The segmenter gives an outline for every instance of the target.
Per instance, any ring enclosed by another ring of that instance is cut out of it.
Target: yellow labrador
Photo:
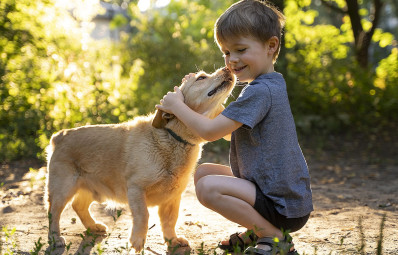
[[[48,148],[48,172],[46,190],[50,220],[49,236],[57,246],[65,245],[65,240],[60,235],[59,221],[61,214],[68,202],[72,201],[72,206],[86,228],[94,232],[104,232],[108,229],[103,223],[94,220],[88,209],[93,201],[102,202],[111,201],[129,205],[133,218],[133,226],[129,241],[137,253],[142,250],[145,244],[148,227],[148,206],[157,206],[164,239],[170,241],[172,246],[189,246],[188,241],[183,238],[178,238],[175,231],[175,225],[178,217],[181,195],[184,190],[201,154],[201,147],[205,141],[186,128],[184,124],[172,116],[161,116],[167,115],[158,110],[156,114],[138,117],[127,123],[106,125],[94,125],[64,130],[53,135]],[[222,105],[232,90],[235,79],[226,67],[211,74],[200,72],[184,80],[180,87],[186,103],[190,108],[211,118],[217,116],[223,109]]]

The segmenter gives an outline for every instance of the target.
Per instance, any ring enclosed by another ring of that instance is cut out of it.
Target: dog
[[[94,220],[89,210],[91,203],[95,201],[101,203],[111,201],[122,204],[128,204],[133,218],[133,223],[129,240],[136,252],[140,252],[145,244],[148,227],[148,207],[157,206],[164,239],[169,243],[170,247],[189,246],[188,241],[176,235],[175,227],[178,216],[181,197],[201,155],[202,146],[206,141],[192,132],[179,120],[171,115],[158,110],[147,116],[139,116],[126,123],[103,125],[92,125],[62,130],[52,136],[47,151],[47,166],[46,193],[47,211],[50,219],[49,238],[57,246],[65,246],[65,240],[60,234],[59,222],[62,212],[67,204],[72,200],[72,207],[85,227],[93,232],[107,232],[107,227],[102,223]],[[210,74],[201,71],[183,80],[180,88],[184,96],[186,104],[193,110],[214,119],[224,108],[223,104],[233,89],[235,81],[234,75],[225,67]]]

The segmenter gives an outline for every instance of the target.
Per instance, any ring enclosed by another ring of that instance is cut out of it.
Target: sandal
[[[273,255],[277,254],[292,255],[298,255],[298,253],[295,249],[291,250],[290,250],[293,246],[293,245],[290,237],[290,241],[289,242],[286,236],[285,239],[275,243],[274,238],[267,237],[263,237],[265,238],[259,238],[257,241],[257,246],[255,247],[249,247],[245,250],[244,254],[259,255]],[[271,248],[269,249],[271,250],[265,250],[258,248],[259,243],[261,245],[265,245]]]
[[[255,232],[248,230],[244,235],[245,239],[249,238],[250,239],[250,243],[245,244],[244,240],[239,236],[242,232],[238,232],[231,235],[228,241],[229,243],[228,245],[224,245],[220,243],[219,242],[218,248],[219,248],[228,252],[239,252],[243,251],[248,247],[256,245],[256,242],[258,238],[254,233]]]

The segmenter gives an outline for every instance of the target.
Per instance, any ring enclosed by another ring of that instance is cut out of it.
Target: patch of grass
[[[377,255],[381,255],[382,253],[382,249],[384,237],[383,233],[385,224],[386,216],[386,214],[384,214],[382,218],[382,220],[380,226],[380,230],[378,242],[377,247]]]
[[[99,235],[92,233],[89,229],[80,234],[82,241],[82,249],[84,254],[84,250],[88,247],[95,248],[90,254],[100,255],[109,253],[114,254],[128,254],[131,248],[127,242],[125,246],[116,247],[112,250],[108,249],[110,233],[100,242],[96,244]],[[18,249],[18,243],[15,236],[16,228],[9,229],[7,226],[1,228],[0,237],[0,255],[10,255],[19,254]],[[48,241],[48,246],[46,250],[42,251],[46,244],[42,241],[42,237],[40,237],[34,244],[34,248],[30,252],[31,255],[36,255],[43,254],[47,255],[56,254],[55,241],[50,239]],[[386,217],[385,213],[381,219],[379,236],[378,238],[376,251],[373,252],[378,255],[382,255],[383,251],[384,232]],[[357,248],[357,254],[363,255],[367,253],[365,251],[366,243],[361,216],[358,220],[359,234],[360,234],[359,245]],[[217,255],[216,248],[205,248],[205,243],[202,242],[199,248],[186,253],[185,255],[193,254],[202,255]],[[275,237],[275,246],[279,248],[281,255],[287,254],[290,248],[289,246],[285,246],[279,245],[279,240]],[[178,247],[169,247],[168,254],[172,255],[177,251]],[[71,242],[65,248],[64,254],[68,254],[71,247]],[[226,253],[229,255],[242,252],[237,246],[233,253]],[[318,250],[318,249],[315,245],[312,255],[316,255]],[[284,232],[284,234],[288,239],[291,238],[288,232]],[[342,246],[344,242],[344,236],[340,240],[340,246]],[[117,217],[115,217],[115,221],[120,217],[121,213],[117,213]],[[49,223],[51,223],[51,214],[48,215]],[[343,250],[339,250],[339,254],[345,254]],[[144,249],[140,254],[144,255]],[[311,255],[309,254],[303,253],[302,255]],[[171,244],[170,240],[165,241]],[[348,255],[351,252],[346,251]],[[328,254],[332,255],[332,251]]]
[[[17,245],[17,241],[14,235],[16,231],[16,228],[9,229],[7,228],[9,227],[5,226],[1,228],[0,239],[0,254],[9,255],[18,254],[17,252],[18,248]]]

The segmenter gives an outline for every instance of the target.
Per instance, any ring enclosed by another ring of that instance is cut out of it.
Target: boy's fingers
[[[192,76],[195,76],[195,73],[190,73],[186,75],[185,76],[182,80],[184,82],[185,81]]]

